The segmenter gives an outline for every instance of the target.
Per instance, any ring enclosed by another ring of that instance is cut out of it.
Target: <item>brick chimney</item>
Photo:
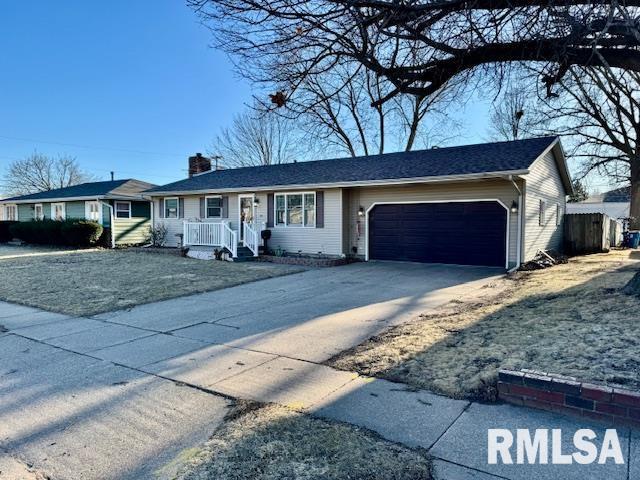
[[[188,162],[189,166],[188,170],[188,174],[189,178],[197,174],[209,171],[211,170],[211,160],[200,153],[195,153],[197,155],[189,157]]]

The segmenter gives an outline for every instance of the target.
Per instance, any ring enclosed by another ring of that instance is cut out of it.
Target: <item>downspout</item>
[[[521,263],[521,254],[522,232],[523,228],[522,221],[522,208],[523,204],[522,202],[523,196],[521,190],[515,181],[513,175],[509,175],[508,179],[513,185],[515,189],[518,193],[518,215],[517,222],[518,226],[517,235],[516,260],[516,264],[513,268],[508,271],[510,273],[516,270],[520,267]]]
[[[115,243],[114,222],[114,213],[113,206],[106,202],[99,200],[98,200],[102,205],[107,207],[109,208],[110,216],[110,237],[111,249],[115,248]],[[102,222],[102,218],[101,216],[101,220]]]
[[[155,211],[154,213],[155,208],[154,201],[153,197],[149,197],[150,207],[150,212],[151,230],[155,229]],[[152,247],[153,243],[151,241],[147,244],[142,246],[145,247]],[[144,195],[140,195],[143,200],[147,200]]]

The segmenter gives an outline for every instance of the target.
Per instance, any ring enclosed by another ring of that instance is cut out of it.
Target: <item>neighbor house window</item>
[[[37,220],[42,220],[44,219],[44,215],[43,206],[42,204],[35,204],[34,207],[34,219]]]
[[[222,217],[222,197],[206,197],[206,218],[217,218]]]
[[[54,203],[52,204],[51,205],[51,218],[55,220],[64,220],[66,215],[65,210],[65,204],[63,203]]]
[[[315,214],[316,210],[315,203],[315,192],[304,192],[302,193],[279,194],[275,195],[275,224],[281,226],[298,226],[311,227],[315,226]]]
[[[539,205],[539,224],[540,226],[544,226],[546,222],[546,203],[544,200],[540,200]]]
[[[100,203],[97,201],[89,201],[85,203],[85,218],[92,221],[100,222]]]
[[[178,198],[165,198],[164,200],[165,218],[178,218]]]
[[[563,210],[560,204],[556,204],[556,226],[559,226],[561,223],[563,214]]]
[[[118,218],[131,218],[131,202],[115,202],[115,217]]]
[[[6,220],[11,221],[17,221],[18,219],[18,210],[16,205],[7,205],[5,208],[6,216]]]

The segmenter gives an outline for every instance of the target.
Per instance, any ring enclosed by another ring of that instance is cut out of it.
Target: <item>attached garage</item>
[[[502,203],[494,200],[480,201],[405,203],[385,203],[372,205],[368,213],[368,259],[373,260],[387,260],[435,263],[505,267],[508,241],[507,235],[508,230],[507,209]]]

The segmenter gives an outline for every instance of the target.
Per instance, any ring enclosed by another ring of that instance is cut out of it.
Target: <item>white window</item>
[[[560,204],[556,204],[556,226],[558,226],[561,224],[563,215],[563,210]]]
[[[115,201],[115,218],[131,218],[131,202]]]
[[[205,214],[206,218],[217,218],[222,217],[222,197],[219,196],[215,197],[206,197],[205,202],[206,202],[205,207]]]
[[[303,227],[315,227],[316,207],[315,192],[303,192],[299,193],[275,194],[275,225],[280,226]]]
[[[64,220],[66,216],[65,208],[65,204],[63,203],[52,203],[51,206],[51,218],[54,220]]]
[[[92,221],[99,222],[101,221],[100,203],[97,201],[86,201],[85,204],[85,218]]]
[[[37,220],[42,220],[44,219],[44,215],[43,206],[42,204],[35,204],[34,207],[34,219]]]
[[[5,210],[5,212],[6,220],[11,221],[17,221],[18,219],[18,210],[16,205],[6,205]]]
[[[546,223],[546,201],[542,200],[540,200],[539,205],[539,225],[543,227]]]
[[[178,218],[178,214],[179,202],[177,197],[172,198],[165,198],[164,200],[165,218]]]

